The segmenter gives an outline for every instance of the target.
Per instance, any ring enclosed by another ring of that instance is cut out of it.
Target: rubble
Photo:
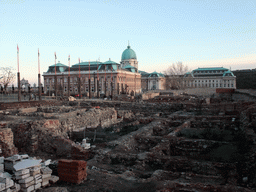
[[[256,123],[256,105],[254,101],[232,101],[222,98],[199,97],[195,95],[155,94],[143,95],[144,101],[137,102],[135,98],[123,95],[110,101],[92,99],[72,101],[52,102],[44,103],[40,106],[33,104],[20,104],[20,107],[11,104],[1,105],[0,138],[0,148],[4,157],[0,158],[0,169],[1,175],[0,190],[43,191],[44,188],[55,191],[62,190],[56,186],[64,186],[63,190],[72,191],[116,191],[124,190],[129,191],[180,191],[255,191],[256,185],[256,153],[255,149],[256,141],[255,127]],[[16,155],[19,153],[26,153],[29,155]],[[36,159],[32,159],[28,156],[36,156]],[[12,173],[10,176],[5,171]],[[55,187],[50,189],[50,184]]]

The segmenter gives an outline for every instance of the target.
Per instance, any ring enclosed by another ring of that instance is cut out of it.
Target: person
[[[26,94],[24,94],[24,100],[26,100]]]

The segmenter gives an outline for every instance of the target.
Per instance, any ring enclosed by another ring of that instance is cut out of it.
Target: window
[[[212,87],[214,87],[214,84],[212,84]]]
[[[208,81],[211,82],[211,80]]]
[[[213,81],[214,83],[214,80]]]
[[[67,82],[67,78],[64,78],[64,82],[66,83]]]

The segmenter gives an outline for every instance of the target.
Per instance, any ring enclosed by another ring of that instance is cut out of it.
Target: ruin
[[[74,101],[58,101],[54,100],[13,103],[0,103],[0,136],[1,156],[7,158],[17,154],[27,154],[32,157],[44,160],[50,159],[59,163],[60,167],[51,164],[52,174],[57,176],[59,171],[60,181],[38,191],[52,191],[62,189],[66,191],[156,191],[160,192],[167,191],[256,191],[256,166],[255,162],[256,148],[256,104],[253,99],[245,101],[239,100],[234,95],[232,100],[228,97],[209,98],[186,94],[178,95],[153,93],[149,95],[143,95],[141,100],[125,96],[115,97],[112,101],[96,99],[78,99]]]

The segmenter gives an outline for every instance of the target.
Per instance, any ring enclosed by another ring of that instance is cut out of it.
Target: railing
[[[18,102],[18,95],[17,93],[13,93],[7,94],[2,93],[1,95],[0,93],[0,102]],[[22,103],[24,101],[32,101],[39,100],[39,96],[34,94],[33,92],[34,97],[33,98],[28,94],[27,93],[24,97],[24,94],[21,94],[21,99]],[[47,100],[56,99],[56,97],[48,96],[41,96],[42,100]],[[29,94],[31,95],[33,93]]]

